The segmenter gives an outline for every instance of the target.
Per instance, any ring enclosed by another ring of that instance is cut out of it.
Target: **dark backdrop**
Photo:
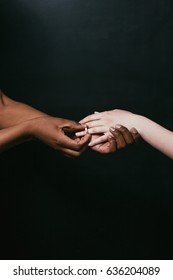
[[[10,97],[35,107],[52,115],[78,120],[95,110],[99,111],[120,108],[143,114],[172,130],[173,126],[172,118],[173,86],[172,76],[173,24],[172,18],[173,8],[172,0],[131,0],[90,0],[86,1],[76,0],[0,0],[0,26],[1,88]],[[173,246],[172,236],[173,194],[172,161],[142,141],[112,155],[99,155],[89,149],[77,160],[70,160],[41,143],[35,142],[22,144],[0,155],[1,180],[0,184],[1,194],[1,245],[0,254],[2,259],[168,259],[172,258]]]

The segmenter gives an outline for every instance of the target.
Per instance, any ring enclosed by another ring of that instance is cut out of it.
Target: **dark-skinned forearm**
[[[30,129],[30,122],[24,122],[24,123],[0,130],[0,152],[2,152],[11,148],[17,145],[30,140],[32,139],[32,135],[29,133]]]
[[[25,121],[43,116],[46,116],[46,114],[32,107],[21,102],[17,102],[11,99],[1,91],[0,92],[0,129],[5,128],[21,123]]]

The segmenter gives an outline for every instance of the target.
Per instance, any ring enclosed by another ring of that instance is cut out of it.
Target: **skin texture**
[[[102,137],[92,138],[89,145],[93,147],[102,143],[107,134],[111,132],[110,126],[117,129],[123,126],[132,131],[131,128],[133,126],[135,127],[143,139],[152,146],[173,160],[173,132],[160,125],[152,120],[140,115],[124,110],[115,109],[115,110],[106,111],[99,113],[90,115],[81,120],[80,123],[88,127],[88,131],[91,135],[100,134],[102,133]],[[77,134],[77,136],[83,136],[84,131]]]
[[[39,140],[57,151],[61,152],[65,156],[72,158],[78,157],[90,146],[93,150],[103,154],[112,153],[125,147],[130,144],[136,142],[140,135],[136,132],[129,131],[124,127],[118,128],[111,133],[103,135],[102,133],[94,134],[92,137],[90,133],[83,133],[85,126],[75,121],[67,119],[55,117],[49,115],[23,103],[15,101],[11,99],[0,90],[0,153],[18,144],[35,139]],[[91,145],[92,141],[98,141],[101,135],[105,137],[101,142]]]
[[[14,101],[8,97],[1,91],[0,96],[0,152],[4,151],[16,145],[33,139],[37,139],[43,142],[51,147],[67,156],[72,158],[80,156],[88,146],[91,136],[87,134],[87,135],[79,137],[75,135],[76,132],[85,129],[82,125],[75,121],[61,118],[56,118],[48,115],[32,107],[22,103]]]
[[[97,121],[99,120],[100,116],[102,113],[95,112],[95,113],[86,117],[79,122],[86,126],[87,128],[87,133],[92,135],[91,140],[89,144],[90,147],[95,151],[106,154],[107,153],[113,153],[127,146],[139,142],[137,141],[141,138],[140,135],[136,129],[132,127],[132,128],[128,130],[125,126],[119,125],[115,127],[113,122],[111,128],[110,125],[110,121],[108,118],[108,124],[107,129],[104,128],[102,122],[101,124],[102,119],[97,125]],[[77,136],[83,136],[86,134],[86,130],[76,133]]]
[[[126,147],[132,144],[137,143],[140,138],[140,135],[136,129],[134,128],[130,131],[125,127],[121,126],[117,128],[113,127],[110,128],[110,133],[102,134],[93,134],[90,142],[89,145],[91,149],[97,152],[104,154],[113,153]]]

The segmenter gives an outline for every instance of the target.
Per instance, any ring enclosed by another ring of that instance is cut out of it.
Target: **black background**
[[[173,129],[172,115],[173,87],[172,75],[173,55],[173,23],[172,19],[173,5],[171,0],[130,0],[87,0],[49,0],[0,0],[0,26],[1,88],[9,97],[28,104],[52,115],[77,120],[93,112],[121,108],[145,115],[171,130]],[[1,259],[171,259],[173,250],[172,236],[173,196],[172,161],[142,141],[112,155],[100,155],[89,149],[79,158],[71,160],[54,151],[42,143],[35,142],[22,144],[0,155],[1,185],[0,203],[1,207],[1,246],[0,253]]]

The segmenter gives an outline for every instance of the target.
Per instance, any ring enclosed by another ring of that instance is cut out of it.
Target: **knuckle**
[[[91,134],[95,133],[95,128],[88,128],[87,133],[87,134]]]
[[[116,130],[115,130],[114,134],[115,138],[116,138],[120,137],[121,133],[120,131]]]
[[[120,128],[121,133],[122,132],[128,132],[128,129],[126,127],[122,126]]]
[[[134,144],[134,140],[133,139],[129,139],[127,143],[127,144],[131,144],[129,145]]]
[[[75,150],[75,151],[79,152],[81,149],[81,145],[80,144],[76,145]]]

